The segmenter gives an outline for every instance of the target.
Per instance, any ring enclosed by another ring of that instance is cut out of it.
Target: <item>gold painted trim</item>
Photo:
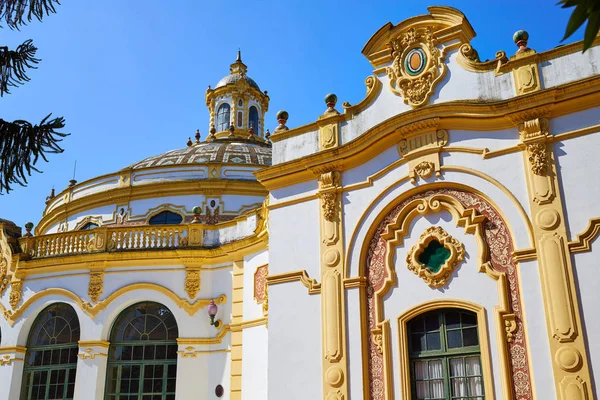
[[[306,270],[300,270],[279,274],[272,274],[267,276],[267,285],[275,285],[279,284],[292,282],[299,281],[308,289],[308,294],[320,294],[321,290],[321,283],[317,283],[315,279],[309,277]]]
[[[177,344],[182,346],[189,345],[213,345],[222,343],[223,339],[230,330],[231,332],[231,325],[222,325],[215,337],[201,338],[177,338]]]
[[[231,349],[223,349],[201,350],[195,350],[194,347],[190,346],[181,351],[177,351],[177,354],[181,356],[181,358],[196,358],[200,354],[223,353],[231,353]]]
[[[237,332],[241,331],[245,329],[251,328],[264,325],[267,325],[268,321],[268,317],[264,317],[260,318],[249,320],[242,321],[241,323],[231,325],[231,331],[233,332]]]
[[[4,347],[0,347],[0,354],[17,353],[26,353],[27,349],[26,347],[22,346],[8,346]]]
[[[488,338],[488,330],[486,312],[484,308],[478,304],[462,300],[454,299],[438,299],[422,303],[411,308],[401,314],[397,318],[397,326],[398,330],[400,377],[402,398],[407,399],[412,398],[409,356],[408,351],[409,347],[407,329],[407,323],[412,319],[417,316],[430,311],[448,308],[457,308],[471,311],[477,314],[478,326],[478,331],[480,342],[480,351],[485,392],[485,400],[492,400],[495,398],[492,374],[491,355]],[[503,340],[499,336],[498,341]]]
[[[24,362],[24,358],[11,357],[9,354],[7,354],[0,357],[0,367],[12,365],[13,361],[19,361]]]
[[[80,348],[85,347],[99,347],[108,349],[110,347],[110,343],[109,341],[99,340],[79,340],[78,344]]]
[[[105,353],[95,352],[92,348],[88,348],[84,350],[84,351],[77,354],[78,358],[81,358],[82,360],[89,359],[93,360],[97,357],[103,357],[107,358],[109,354]]]
[[[366,278],[361,276],[356,276],[358,277],[346,278],[344,281],[344,285],[345,289],[366,287],[367,285],[367,280]]]
[[[66,289],[58,288],[45,289],[36,293],[30,297],[15,311],[5,311],[3,315],[12,327],[17,321],[33,303],[42,298],[53,295],[66,297],[74,302],[87,314],[93,319],[102,311],[108,307],[111,303],[122,295],[129,292],[137,290],[152,290],[163,294],[168,297],[191,316],[192,316],[201,309],[207,307],[212,299],[198,299],[194,303],[190,303],[184,298],[180,298],[178,295],[167,288],[153,283],[135,283],[118,289],[112,293],[103,300],[92,306],[89,302],[84,301],[74,293]],[[213,300],[218,304],[224,304],[227,300],[227,296],[223,294]]]
[[[571,253],[591,251],[592,243],[597,237],[600,233],[600,217],[595,217],[597,218],[590,219],[588,225],[584,231],[578,235],[576,239],[568,243],[569,249]]]
[[[396,143],[403,138],[422,133],[418,125],[428,120],[437,120],[437,129],[460,129],[478,131],[491,131],[514,128],[516,121],[521,121],[526,114],[545,108],[546,115],[552,118],[600,106],[600,77],[596,76],[515,97],[507,100],[485,103],[469,101],[455,101],[431,105],[408,112],[399,114],[371,128],[355,139],[341,146],[263,169],[253,173],[268,191],[315,179],[312,170],[324,167],[328,164],[335,163],[339,171],[347,170],[362,164]],[[318,129],[315,121],[315,126],[308,129],[300,127],[285,132],[286,137],[295,136]]]

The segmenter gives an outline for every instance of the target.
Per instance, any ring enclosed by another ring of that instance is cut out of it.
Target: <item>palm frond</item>
[[[32,40],[28,40],[18,46],[16,50],[10,50],[6,47],[0,47],[0,96],[10,93],[9,87],[16,87],[30,80],[27,74],[27,68],[37,68],[35,65],[39,63],[40,59],[35,58],[37,48],[32,44]]]
[[[9,28],[18,30],[20,26],[32,21],[34,18],[40,21],[45,16],[56,12],[56,5],[60,5],[59,0],[0,0],[0,23],[3,21]]]
[[[0,193],[12,191],[12,185],[17,184],[23,186],[27,185],[27,178],[33,172],[42,172],[34,166],[40,157],[47,162],[46,154],[59,153],[64,152],[59,143],[67,134],[56,131],[64,127],[64,118],[60,117],[51,119],[50,113],[37,126],[23,120],[18,120],[11,122],[0,119],[0,167]]]

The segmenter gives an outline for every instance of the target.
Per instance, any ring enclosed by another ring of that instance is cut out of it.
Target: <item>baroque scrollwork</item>
[[[427,161],[423,161],[415,166],[414,170],[415,174],[421,178],[426,178],[430,176],[433,172],[435,168],[435,165],[431,162]]]
[[[194,299],[200,289],[201,278],[200,277],[200,271],[197,269],[187,269],[186,272],[186,277],[184,285],[184,288],[190,299]]]
[[[90,279],[88,289],[88,294],[92,303],[96,303],[99,299],[103,291],[103,272],[90,272]]]
[[[393,92],[403,97],[405,103],[415,108],[426,104],[433,92],[435,86],[444,76],[447,68],[443,62],[443,52],[437,47],[437,43],[432,26],[423,28],[412,28],[402,34],[397,38],[391,40],[392,55],[394,59],[391,66],[386,71],[390,80],[390,87]]]
[[[408,253],[406,259],[409,269],[424,280],[428,285],[434,288],[438,288],[447,284],[451,277],[453,271],[457,269],[459,265],[464,259],[465,252],[463,244],[451,236],[442,228],[438,226],[433,226],[425,230],[418,241]],[[440,267],[438,271],[433,271],[425,265],[419,261],[420,256],[426,249],[432,241],[436,241],[449,251],[449,256]]]
[[[20,280],[16,280],[18,281],[13,281],[11,284],[11,291],[9,297],[9,303],[12,309],[16,310],[21,300],[22,296],[22,286],[23,282]]]
[[[531,167],[532,172],[536,175],[542,176],[546,174],[548,163],[548,154],[546,150],[546,143],[535,143],[527,146],[528,157]]]

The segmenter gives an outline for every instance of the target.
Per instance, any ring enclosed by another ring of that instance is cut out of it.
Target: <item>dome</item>
[[[172,150],[165,153],[147,158],[124,168],[125,170],[132,169],[137,169],[167,165],[182,165],[211,163],[240,164],[244,165],[266,167],[271,165],[271,147],[265,144],[252,141],[248,141],[238,138],[233,139],[222,139],[211,142],[205,142],[196,144],[182,149]]]
[[[244,81],[250,86],[254,88],[260,92],[260,89],[256,82],[245,74],[235,73],[236,74],[231,74],[224,77],[219,81],[215,87],[215,89],[225,86],[228,84],[234,84],[240,81]]]

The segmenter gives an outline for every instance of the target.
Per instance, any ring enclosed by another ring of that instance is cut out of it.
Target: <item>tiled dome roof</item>
[[[246,141],[242,139],[237,138],[232,140],[226,139],[221,139],[211,142],[204,142],[182,149],[172,150],[162,154],[144,159],[125,168],[126,169],[137,169],[167,165],[203,164],[208,163],[218,163],[239,164],[251,166],[262,166],[266,167],[271,165],[271,147],[265,144]]]
[[[234,73],[226,76],[219,81],[215,87],[215,89],[230,84],[236,83],[241,80],[245,81],[250,86],[260,91],[260,89],[256,82],[245,74],[238,73]]]

